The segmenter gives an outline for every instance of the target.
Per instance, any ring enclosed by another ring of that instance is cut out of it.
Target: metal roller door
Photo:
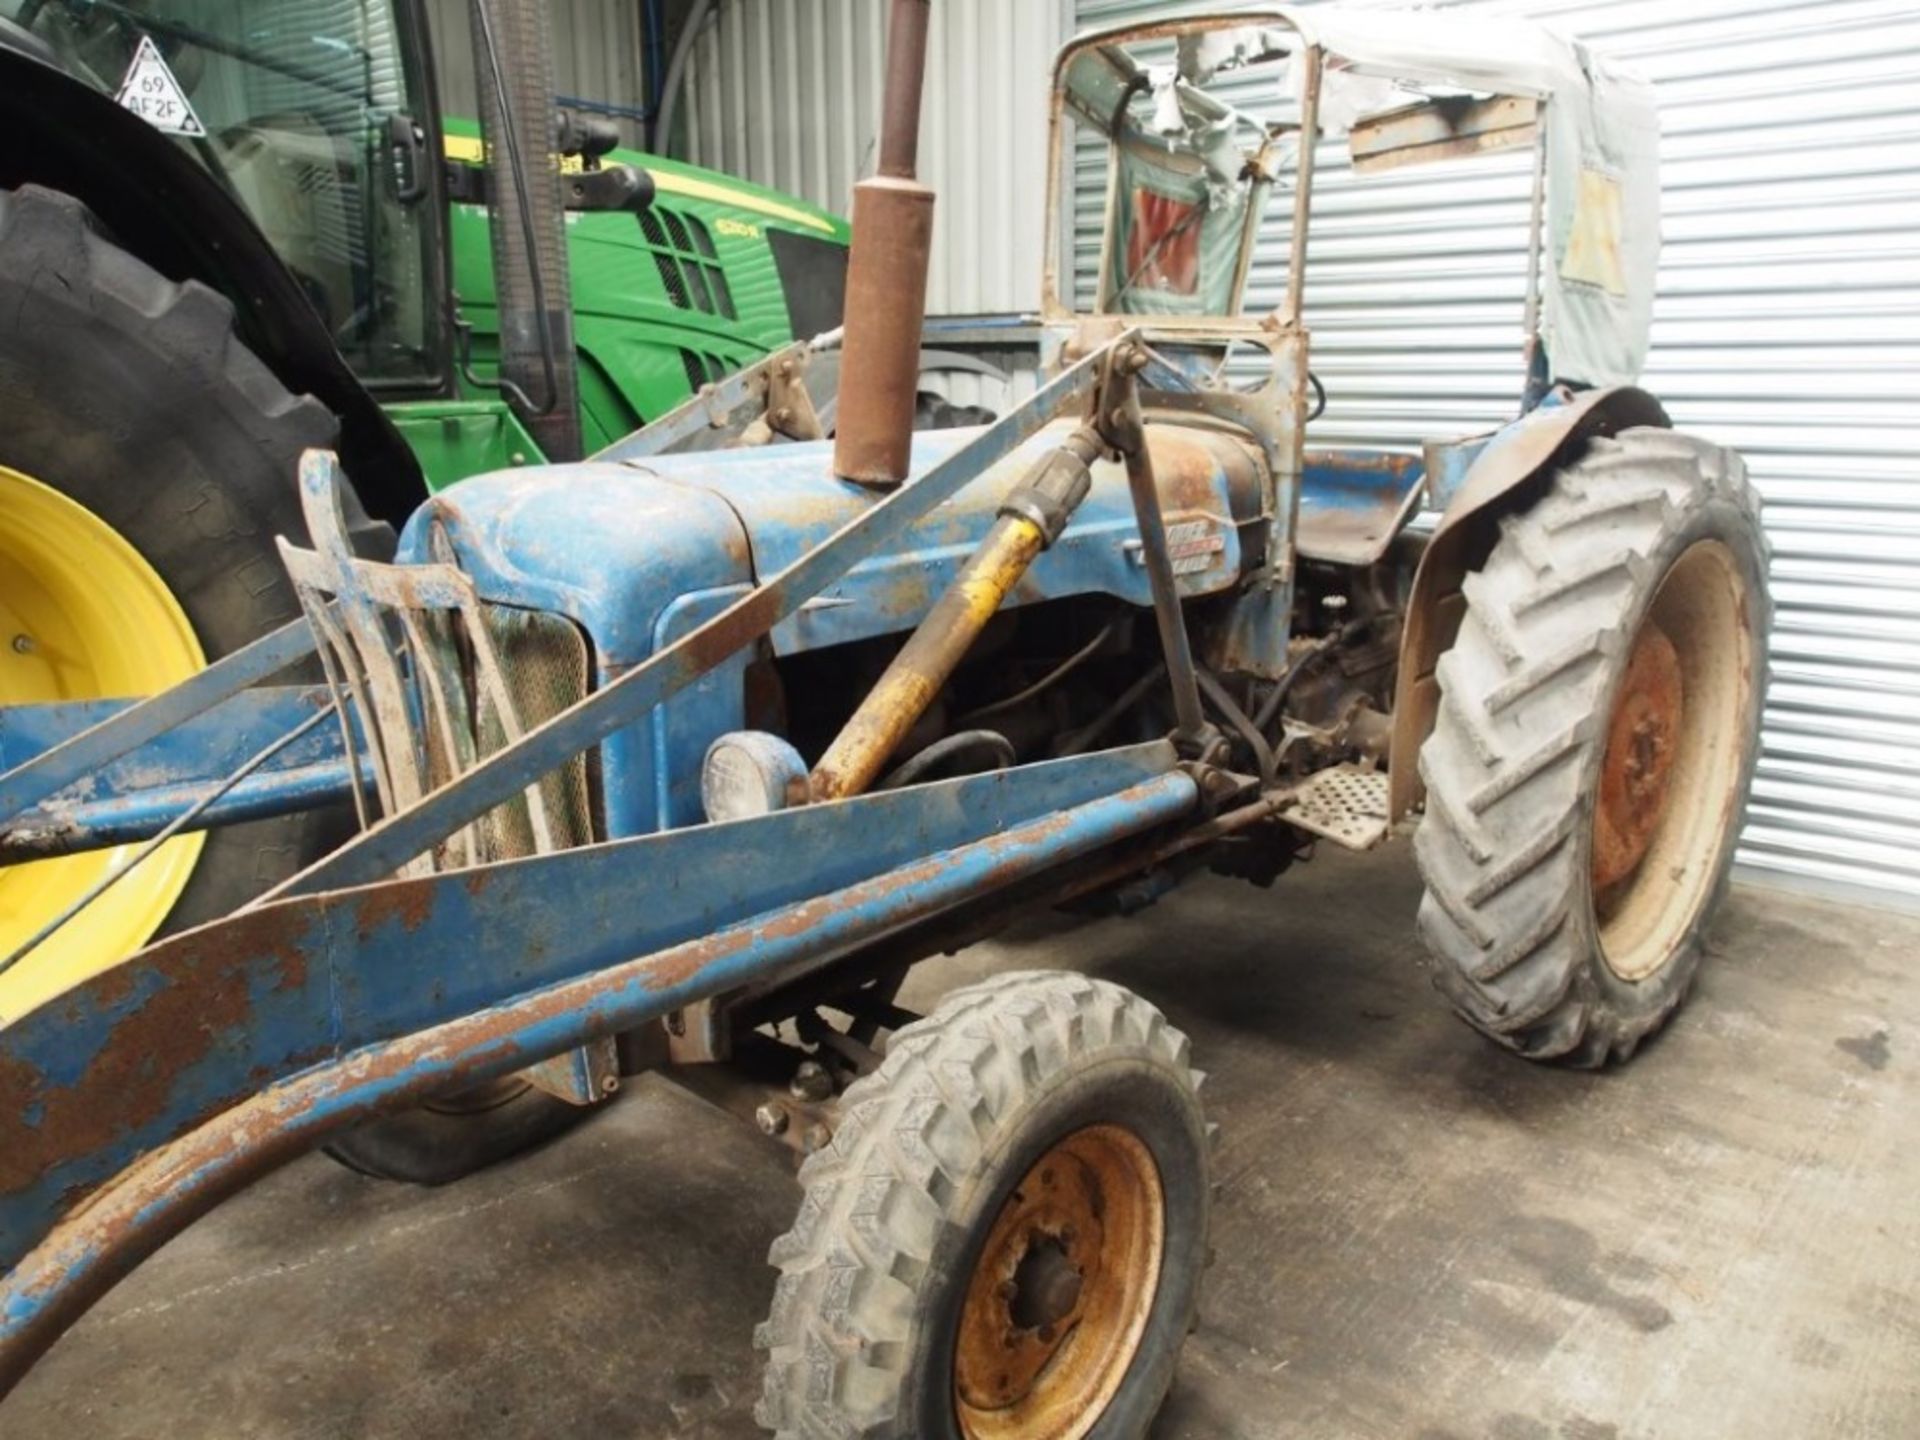
[[[1505,0],[1501,11],[1521,10],[1630,63],[1658,84],[1662,102],[1665,245],[1647,386],[1665,401],[1678,424],[1741,450],[1768,505],[1777,614],[1764,750],[1740,858],[1748,876],[1920,904],[1920,81],[1920,12],[1891,0],[1642,0],[1637,3]],[[1341,145],[1321,150],[1306,304],[1316,366],[1332,397],[1316,441],[1413,445],[1427,435],[1469,432],[1511,417],[1518,386],[1527,160],[1519,154],[1362,179],[1350,174]],[[1082,167],[1076,268],[1090,285],[1103,178]],[[1167,5],[1078,0],[1080,28],[1168,10]],[[1282,276],[1271,266],[1254,269],[1252,305],[1275,304]],[[1270,207],[1267,256],[1284,257],[1285,205]]]

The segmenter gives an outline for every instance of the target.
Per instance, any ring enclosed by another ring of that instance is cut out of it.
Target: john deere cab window
[[[1063,162],[1073,166],[1077,192],[1094,183],[1105,187],[1105,220],[1096,270],[1080,288],[1096,312],[1223,317],[1238,313],[1252,240],[1275,183],[1294,160],[1299,108],[1291,73],[1296,36],[1260,26],[1198,23],[1177,33],[1163,29],[1120,43],[1089,43],[1068,56],[1063,68]]]
[[[230,186],[295,275],[351,365],[369,383],[427,381],[436,373],[433,237],[427,154],[415,118],[426,113],[422,82],[392,3],[358,0],[0,0],[0,14],[45,40],[63,65],[189,147]]]

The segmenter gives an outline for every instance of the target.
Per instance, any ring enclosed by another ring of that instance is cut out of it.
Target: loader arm
[[[350,1123],[502,1074],[745,984],[789,976],[941,909],[1187,814],[1200,793],[1165,741],[1144,746],[470,869],[276,901],[172,938],[0,1031],[0,1395],[84,1310],[159,1245],[226,1196]]]

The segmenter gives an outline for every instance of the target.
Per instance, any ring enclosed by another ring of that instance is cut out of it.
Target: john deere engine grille
[[[638,220],[647,248],[651,251],[663,286],[671,302],[679,308],[699,311],[731,320],[738,318],[730,288],[707,227],[697,216],[678,212],[657,203],[638,213]]]

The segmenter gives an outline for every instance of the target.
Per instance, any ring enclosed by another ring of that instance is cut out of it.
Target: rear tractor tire
[[[1677,1010],[1701,963],[1705,930],[1725,889],[1758,750],[1768,631],[1767,552],[1758,499],[1734,453],[1667,430],[1644,428],[1597,440],[1522,512],[1505,516],[1487,562],[1464,579],[1465,615],[1453,645],[1439,662],[1440,714],[1419,759],[1428,799],[1415,844],[1426,889],[1418,926],[1436,961],[1436,982],[1467,1023],[1525,1057],[1591,1069],[1627,1057]]]
[[[203,284],[171,282],[105,237],[77,199],[29,185],[0,195],[0,609],[10,633],[0,638],[0,704],[114,698],[164,689],[300,613],[275,548],[275,534],[304,535],[294,472],[302,449],[332,441],[336,419],[312,397],[295,397],[235,338],[231,305]],[[311,812],[180,837],[35,950],[0,983],[0,1014],[18,1013],[140,948],[156,933],[224,915],[304,866],[344,833],[340,817]],[[63,857],[0,871],[0,928],[10,953],[119,861],[109,851]],[[367,543],[393,546],[392,532],[355,515]]]
[[[158,691],[301,614],[274,537],[306,538],[295,473],[303,449],[333,443],[337,419],[312,396],[293,396],[235,334],[231,304],[204,284],[172,282],[114,243],[77,199],[39,186],[0,191],[0,622],[0,705],[107,698]],[[131,954],[154,937],[229,914],[324,854],[351,831],[351,815],[340,809],[293,814],[179,837],[0,977],[0,1024]],[[443,1181],[533,1144],[571,1123],[573,1108],[523,1083],[454,1097],[439,1107],[374,1122],[328,1147],[337,1158],[366,1173],[400,1179]],[[120,861],[119,852],[101,851],[0,869],[0,955],[12,952]],[[391,555],[395,536],[348,495],[348,525],[356,551],[378,559]]]
[[[1144,1435],[1166,1392],[1193,1316],[1207,1254],[1209,1137],[1185,1040],[1153,1005],[1118,987],[1075,974],[1002,975],[951,994],[932,1016],[899,1031],[881,1068],[852,1085],[834,1141],[802,1166],[803,1201],[794,1228],[774,1244],[769,1259],[781,1272],[770,1315],[755,1339],[768,1356],[759,1421],[785,1440],[1004,1440],[1043,1434],[1056,1440],[1129,1440]]]

